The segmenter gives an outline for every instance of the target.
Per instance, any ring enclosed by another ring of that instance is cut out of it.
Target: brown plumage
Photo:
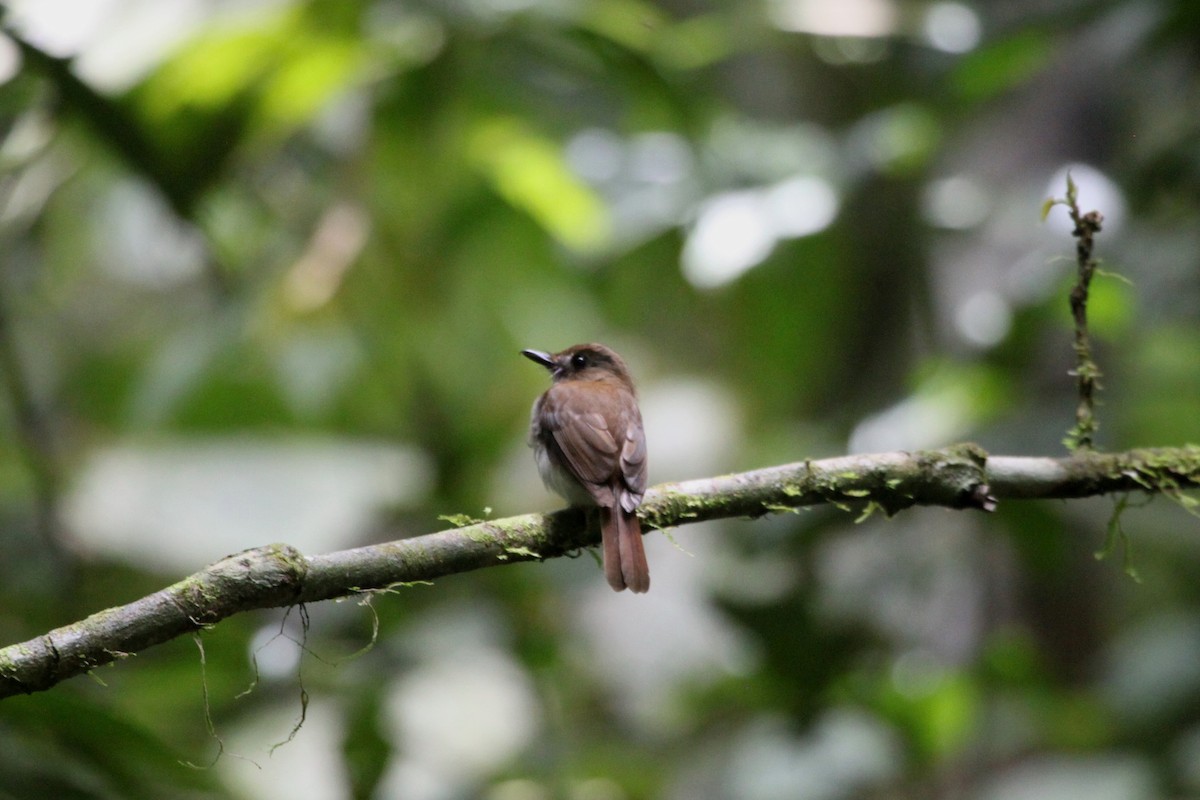
[[[595,343],[576,345],[554,354],[525,349],[522,354],[550,370],[553,384],[533,405],[529,438],[543,482],[572,505],[600,507],[605,575],[614,590],[648,591],[649,573],[636,510],[646,490],[646,447],[642,421],[633,384],[622,358],[606,346]]]

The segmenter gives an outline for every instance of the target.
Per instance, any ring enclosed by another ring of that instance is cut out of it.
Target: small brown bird
[[[649,585],[649,573],[636,509],[643,499],[647,478],[646,447],[642,420],[633,383],[621,356],[601,344],[578,344],[554,354],[528,349],[521,353],[550,370],[553,384],[533,405],[529,438],[543,482],[572,505],[600,507],[604,567],[607,581],[615,591],[647,592]]]

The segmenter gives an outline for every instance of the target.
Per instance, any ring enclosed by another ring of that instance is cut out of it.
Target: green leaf
[[[1052,209],[1058,202],[1055,198],[1047,198],[1042,205],[1041,210],[1040,219],[1044,223],[1048,217],[1048,215]]]
[[[601,199],[569,170],[558,146],[535,132],[520,120],[513,118],[492,118],[477,126],[471,138],[469,152],[472,161],[491,182],[497,193],[514,206],[525,211],[560,243],[574,250],[586,252],[594,250],[607,240],[610,228],[607,209]]]
[[[983,48],[964,58],[959,67],[951,77],[951,87],[967,102],[978,102],[990,99],[1025,82],[1043,68],[1055,52],[1049,35],[1039,30],[1028,29]]]

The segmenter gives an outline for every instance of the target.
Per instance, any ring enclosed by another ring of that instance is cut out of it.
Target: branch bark
[[[124,606],[110,608],[30,640],[0,649],[0,698],[46,690],[67,679],[245,611],[351,596],[501,564],[553,558],[596,543],[599,535],[579,508],[548,514],[532,514],[480,522],[412,538],[309,557],[284,544],[268,545],[229,556],[173,585]],[[647,528],[661,528],[720,518],[752,517],[826,503],[879,509],[890,515],[916,504],[991,511],[999,500],[1073,498],[1136,491],[1172,494],[1200,485],[1200,446],[1150,449],[1108,454],[1081,451],[1068,458],[990,456],[975,445],[959,445],[941,450],[858,455],[801,462],[735,474],[657,486],[648,493],[639,513]]]

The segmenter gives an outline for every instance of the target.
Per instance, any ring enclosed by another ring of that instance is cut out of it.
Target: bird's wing
[[[634,406],[634,412],[631,418],[624,421],[624,440],[619,459],[621,474],[625,489],[620,495],[621,506],[627,511],[632,512],[640,503],[645,493],[647,481],[647,453],[645,437],[640,413]]]
[[[620,449],[603,415],[588,409],[589,404],[583,393],[566,383],[554,387],[547,393],[542,409],[542,427],[550,432],[564,459],[564,464],[577,479],[586,486],[607,485],[617,471]]]

